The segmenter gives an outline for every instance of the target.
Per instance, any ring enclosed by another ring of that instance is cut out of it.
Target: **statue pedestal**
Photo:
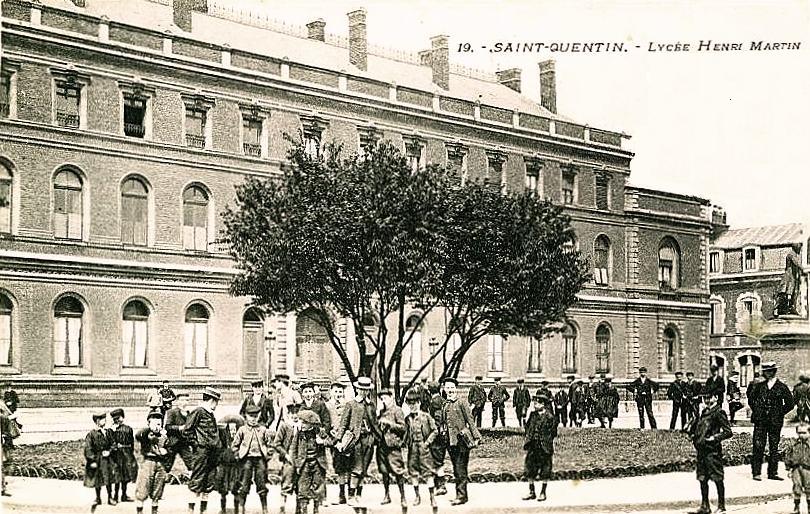
[[[797,315],[782,315],[777,318],[765,322],[760,340],[764,360],[774,360],[779,367],[779,375],[788,385],[792,385],[802,371],[810,371],[810,322],[804,317]]]

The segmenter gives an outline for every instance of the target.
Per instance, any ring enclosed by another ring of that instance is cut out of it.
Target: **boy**
[[[347,500],[346,495],[346,490],[352,466],[352,459],[334,449],[334,446],[330,446],[330,451],[332,459],[332,465],[334,472],[337,477],[337,483],[339,487],[339,498],[337,504],[345,504]],[[329,428],[330,437],[334,437],[335,432],[334,427],[340,419],[345,405],[344,401],[345,389],[345,385],[339,382],[332,382],[330,389],[330,398],[326,405],[330,415],[331,425]]]
[[[244,513],[246,500],[250,490],[251,481],[255,482],[256,490],[259,496],[263,514],[267,514],[267,462],[271,457],[272,444],[269,433],[264,425],[259,424],[259,417],[261,413],[261,408],[250,403],[246,409],[247,420],[245,425],[238,429],[231,445],[232,450],[240,464],[241,471],[240,486],[237,502]]]
[[[794,507],[793,514],[799,514],[802,493],[804,491],[809,510],[810,508],[810,426],[805,423],[801,423],[796,427],[797,439],[790,443],[784,454],[784,460],[786,468],[790,471],[793,482],[793,489]]]
[[[221,393],[211,387],[206,387],[202,394],[202,404],[189,414],[182,429],[185,438],[192,447],[190,458],[190,478],[188,482],[188,488],[191,494],[188,504],[188,514],[193,514],[196,504],[199,503],[199,509],[201,513],[207,511],[208,495],[213,489],[219,455],[222,446],[214,412],[221,398]]]
[[[286,417],[281,420],[273,442],[273,447],[276,451],[282,464],[280,475],[281,481],[280,485],[281,495],[281,499],[280,514],[284,514],[287,496],[294,493],[294,474],[295,470],[292,455],[290,452],[294,439],[299,431],[300,425],[298,418],[298,414],[300,407],[300,402],[294,401],[285,407]]]
[[[533,399],[533,409],[526,423],[524,448],[527,452],[525,459],[525,474],[529,484],[529,494],[522,500],[531,500],[536,498],[539,502],[546,500],[547,481],[551,478],[553,450],[553,442],[557,434],[557,423],[549,408],[551,397],[541,394],[536,394]],[[536,478],[542,481],[540,493],[537,497],[534,482]]]
[[[238,423],[232,420],[226,422],[218,427],[223,450],[221,452],[215,480],[216,484],[215,488],[220,495],[220,514],[225,514],[227,503],[227,495],[231,493],[234,497],[234,514],[239,514],[240,510],[239,494],[241,474],[241,469],[232,448],[233,441],[239,427]]]
[[[120,407],[111,411],[110,415],[113,421],[113,427],[112,429],[114,446],[111,452],[111,457],[116,469],[116,477],[118,481],[115,484],[113,499],[119,501],[119,492],[121,502],[130,502],[133,500],[127,496],[127,486],[129,482],[134,482],[138,474],[138,464],[134,454],[134,436],[132,428],[125,424],[124,419],[124,411]]]
[[[406,470],[402,455],[403,437],[406,429],[404,413],[400,407],[395,404],[392,389],[381,389],[378,394],[383,406],[378,418],[379,431],[375,430],[378,441],[376,456],[377,467],[381,474],[384,490],[384,498],[380,504],[391,504],[390,491],[390,485],[392,474],[396,482],[400,493],[401,507],[407,507],[404,488]],[[420,396],[421,403],[421,391],[416,391]]]
[[[705,403],[705,407],[699,416],[691,426],[689,431],[693,444],[697,451],[697,459],[696,474],[701,488],[701,505],[696,514],[710,514],[709,495],[709,480],[714,481],[716,485],[718,498],[718,508],[714,513],[719,514],[725,514],[725,496],[723,458],[721,441],[731,437],[732,433],[726,413],[720,408],[719,398],[714,390],[704,389],[702,396]]]
[[[290,451],[297,477],[297,513],[302,514],[307,513],[309,501],[313,501],[313,514],[318,514],[320,501],[324,494],[325,482],[326,460],[325,446],[326,440],[321,437],[320,431],[321,419],[315,412],[308,410],[301,410],[298,415],[302,427],[295,438],[294,436]]]
[[[84,486],[95,489],[95,500],[91,507],[91,512],[95,512],[96,507],[101,504],[100,492],[102,487],[106,487],[108,500],[108,504],[113,505],[117,504],[112,495],[113,464],[111,460],[111,451],[113,443],[111,431],[104,428],[106,423],[106,412],[91,415],[95,426],[86,436],[84,444],[84,455],[86,460]]]
[[[264,381],[260,379],[251,382],[252,393],[245,396],[240,408],[239,414],[244,417],[246,416],[246,411],[249,405],[254,405],[260,408],[258,423],[270,428],[275,416],[273,399],[264,392]]]
[[[434,477],[436,473],[433,456],[430,448],[438,433],[436,423],[431,415],[420,410],[420,395],[418,391],[409,391],[406,395],[406,402],[410,410],[409,414],[406,418],[406,429],[404,439],[408,452],[407,469],[412,481],[415,494],[414,506],[420,505],[421,501],[419,486],[420,480],[428,485],[431,507],[437,507],[434,491]]]
[[[140,445],[140,450],[144,459],[137,476],[136,482],[135,501],[137,514],[143,514],[143,503],[147,498],[151,499],[151,514],[157,514],[159,501],[162,497],[167,476],[166,464],[168,452],[165,447],[167,439],[166,432],[163,428],[162,423],[163,416],[158,410],[148,413],[147,419],[148,427],[138,431],[134,438]]]

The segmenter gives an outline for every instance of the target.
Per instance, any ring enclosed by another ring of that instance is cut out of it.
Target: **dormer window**
[[[577,193],[576,182],[577,177],[576,173],[573,169],[563,169],[562,174],[561,195],[562,205],[573,205],[577,201],[576,194]]]
[[[89,77],[78,74],[75,70],[70,69],[66,70],[51,70],[54,76],[53,83],[53,122],[58,126],[74,129],[84,128],[86,124],[86,91],[90,81]]]
[[[320,159],[322,150],[322,134],[327,125],[327,121],[315,115],[301,115],[302,131],[302,139],[305,153],[312,159]]]
[[[505,153],[496,150],[494,151],[487,151],[487,173],[484,181],[491,184],[499,184],[502,193],[505,193],[507,184],[504,166],[507,157]]]
[[[743,271],[756,271],[759,269],[760,251],[759,247],[745,247],[742,251],[743,267]]]

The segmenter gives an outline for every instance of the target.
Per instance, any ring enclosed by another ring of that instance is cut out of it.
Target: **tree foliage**
[[[447,336],[424,363],[421,374],[436,356],[442,355],[443,375],[455,375],[467,350],[487,332],[541,336],[563,318],[588,274],[580,253],[566,250],[564,244],[569,235],[569,220],[557,207],[529,195],[504,195],[483,183],[458,187],[458,178],[433,165],[415,172],[397,148],[386,142],[368,149],[363,156],[347,155],[340,146],[326,145],[325,157],[311,158],[300,143],[291,140],[290,163],[279,178],[251,178],[237,188],[235,205],[227,208],[224,215],[226,239],[241,271],[231,285],[232,294],[252,297],[254,303],[274,312],[304,312],[324,328],[351,381],[358,375],[375,375],[382,386],[392,386],[401,400],[401,359],[413,335],[405,329],[406,315],[416,306],[422,320],[441,305],[449,322]],[[354,367],[335,327],[337,317],[351,318],[360,362]],[[448,342],[455,332],[461,340],[460,348],[448,354]]]

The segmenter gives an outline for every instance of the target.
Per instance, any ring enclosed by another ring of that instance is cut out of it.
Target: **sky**
[[[538,61],[556,59],[558,112],[581,123],[631,134],[625,146],[634,152],[630,180],[633,185],[699,196],[725,208],[732,228],[810,221],[810,0],[713,1],[525,0],[484,1],[434,0],[321,1],[238,0],[246,9],[254,6],[280,21],[300,26],[319,17],[325,19],[327,32],[345,36],[348,32],[346,12],[366,7],[368,43],[415,52],[429,47],[431,35],[449,35],[451,62],[491,71],[521,67],[523,93],[539,101]],[[492,53],[482,48],[498,42],[623,42],[630,51],[618,53]],[[800,50],[750,51],[751,41],[800,42]],[[697,50],[700,41],[742,43],[743,51],[711,52]],[[689,43],[690,51],[649,52],[649,44]],[[458,45],[469,41],[474,52],[458,52]]]

